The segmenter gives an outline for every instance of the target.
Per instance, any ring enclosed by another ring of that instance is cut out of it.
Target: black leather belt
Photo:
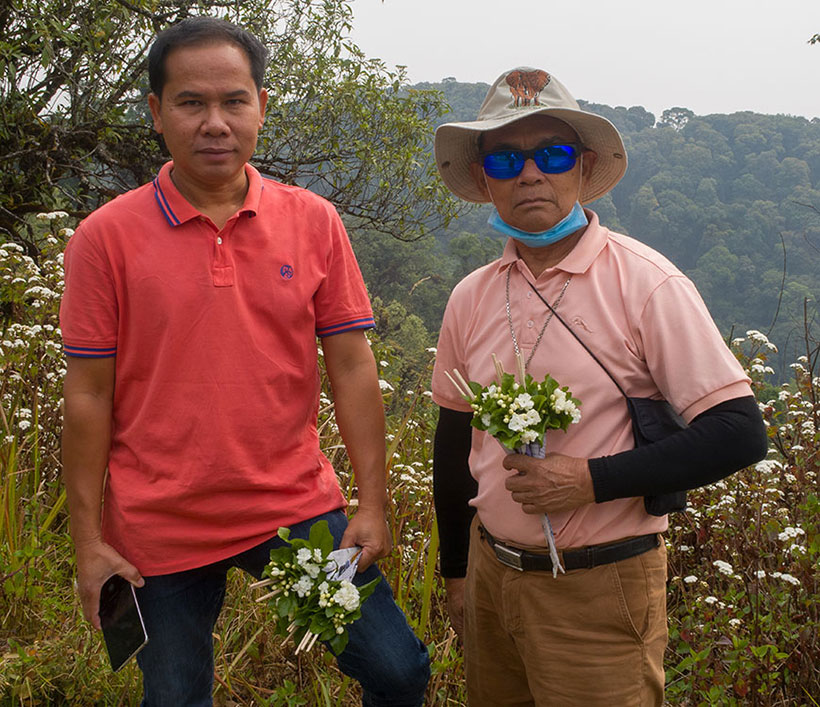
[[[609,544],[590,546],[576,550],[561,552],[564,570],[586,569],[634,557],[657,547],[661,540],[656,532]],[[501,563],[518,571],[552,571],[552,561],[548,555],[531,552],[507,545],[497,540],[487,532],[483,526],[479,526],[479,530]]]

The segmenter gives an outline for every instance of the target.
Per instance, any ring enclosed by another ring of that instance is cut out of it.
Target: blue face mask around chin
[[[589,224],[588,220],[580,204],[577,200],[568,215],[548,230],[538,233],[527,232],[514,227],[503,221],[495,208],[488,220],[488,224],[502,234],[513,238],[531,247],[544,247],[560,240]]]

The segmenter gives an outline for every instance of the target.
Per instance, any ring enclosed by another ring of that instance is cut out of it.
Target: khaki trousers
[[[605,705],[621,707],[662,705],[664,684],[663,657],[668,637],[666,609],[666,545],[629,559],[598,567],[570,571],[554,579],[551,572],[523,572],[501,565],[487,542],[480,537],[477,518],[472,526],[465,596],[465,664],[469,707]]]

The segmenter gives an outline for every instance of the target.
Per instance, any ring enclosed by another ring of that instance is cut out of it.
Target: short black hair
[[[160,99],[166,80],[165,66],[168,54],[177,48],[212,43],[229,43],[237,46],[246,52],[250,63],[251,75],[258,91],[262,89],[265,69],[268,61],[268,50],[256,36],[236,25],[225,20],[203,16],[187,18],[167,28],[158,34],[149,51],[148,59],[149,82],[151,91]]]

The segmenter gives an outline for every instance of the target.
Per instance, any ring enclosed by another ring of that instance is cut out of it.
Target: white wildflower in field
[[[734,628],[738,628],[742,624],[742,620],[738,618],[733,618],[728,621],[730,626]]]
[[[722,560],[715,560],[712,565],[717,568],[719,572],[725,575],[730,576],[734,576],[734,570],[731,564]]]
[[[704,598],[704,602],[707,604],[712,605],[718,603],[718,601],[717,597],[712,596],[708,596]]]
[[[797,527],[786,526],[783,530],[778,536],[778,538],[781,542],[785,542],[791,539],[799,537],[805,535],[805,531],[801,528]]]
[[[683,581],[688,584],[692,584],[696,583],[699,579],[695,576],[693,575],[689,575],[685,577],[684,576]]]
[[[379,379],[378,383],[381,390],[390,392],[394,390],[394,387],[387,381],[383,379]]]

